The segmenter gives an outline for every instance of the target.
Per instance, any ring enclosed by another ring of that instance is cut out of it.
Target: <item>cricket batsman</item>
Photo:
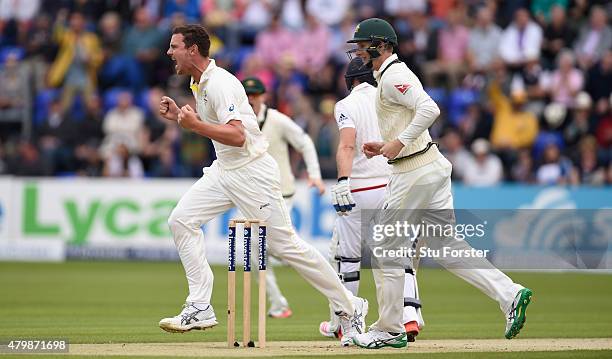
[[[373,69],[375,78],[378,84],[375,105],[382,140],[365,143],[362,148],[367,157],[384,156],[392,166],[392,172],[386,190],[383,208],[390,211],[403,209],[407,215],[400,219],[412,224],[431,220],[428,213],[442,210],[453,211],[453,200],[451,192],[451,164],[440,152],[433,142],[428,130],[440,113],[438,106],[424,90],[418,78],[395,54],[399,41],[392,26],[382,19],[371,18],[358,23],[352,39],[347,42],[357,44],[356,49],[349,51],[349,57],[354,53]],[[533,292],[513,282],[510,278],[490,264],[486,258],[439,258],[438,262],[453,273],[479,289],[498,302],[507,319],[505,337],[511,339],[519,333],[525,321],[525,313]],[[407,342],[401,316],[397,315],[403,308],[404,269],[399,268],[384,267],[373,270],[379,307],[379,319],[371,326],[369,331],[355,336],[354,343],[364,348],[405,347]],[[452,237],[437,238],[423,238],[431,248],[450,247],[454,249],[467,249],[472,248],[464,241],[459,241]],[[343,198],[341,203],[349,202],[345,210],[353,209],[349,198]]]
[[[308,175],[308,182],[309,186],[318,188],[319,194],[325,193],[325,187],[321,179],[320,168],[316,151],[313,141],[291,118],[277,110],[266,106],[266,88],[262,81],[255,77],[249,77],[242,81],[249,103],[257,117],[259,128],[269,143],[268,152],[277,163],[280,171],[281,190],[287,209],[291,212],[293,195],[295,194],[295,179],[291,169],[289,153],[289,145],[303,155]],[[268,266],[266,274],[267,293],[270,304],[269,316],[275,318],[289,318],[292,314],[287,299],[282,295],[271,266]]]
[[[205,28],[199,25],[187,25],[174,28],[167,53],[175,63],[176,74],[191,75],[191,88],[196,101],[196,110],[187,105],[179,108],[173,99],[164,96],[160,103],[160,114],[168,120],[175,121],[182,127],[212,140],[218,158],[208,167],[204,168],[203,175],[181,198],[168,219],[169,226],[186,274],[189,290],[185,305],[178,315],[160,320],[159,327],[169,332],[184,332],[196,329],[204,330],[218,324],[211,302],[213,283],[213,274],[207,260],[202,225],[235,206],[246,216],[265,221],[268,229],[269,251],[292,267],[310,284],[328,298],[347,338],[341,341],[341,345],[348,346],[356,334],[364,330],[364,318],[367,313],[368,301],[354,296],[344,288],[332,267],[316,249],[302,240],[294,231],[281,191],[279,170],[276,162],[267,152],[268,144],[258,127],[256,117],[248,102],[247,95],[239,80],[209,57],[210,38]]]
[[[331,247],[331,256],[337,271],[346,288],[357,296],[360,279],[361,257],[361,239],[362,221],[369,222],[372,218],[367,217],[369,212],[361,209],[382,209],[385,191],[391,172],[390,166],[384,158],[380,156],[368,159],[361,150],[362,144],[382,141],[379,129],[375,106],[376,94],[376,83],[371,70],[360,57],[355,57],[348,65],[345,75],[346,86],[351,93],[336,104],[334,112],[340,135],[336,157],[338,177],[338,183],[331,189],[332,201],[339,216],[336,218]],[[421,314],[415,273],[408,267],[404,276],[404,304],[402,321],[408,341],[414,341],[424,323]],[[331,321],[321,322],[319,329],[320,333],[327,337],[339,336],[337,322],[332,314]],[[351,205],[352,210],[340,205],[340,203]]]

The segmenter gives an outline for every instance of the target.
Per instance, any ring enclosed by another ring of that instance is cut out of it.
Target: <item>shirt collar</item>
[[[374,76],[377,81],[379,81],[381,76],[381,72],[393,61],[397,60],[398,58],[397,54],[393,54],[385,60],[381,66],[379,70],[377,70],[373,71]]]
[[[363,82],[354,87],[351,92],[358,91],[367,87],[368,86],[372,86],[369,83],[365,82]]]
[[[209,78],[212,71],[217,67],[214,59],[210,59],[210,61],[207,67],[203,72],[198,83],[195,83],[193,76],[192,78],[191,76],[190,87],[193,92],[197,92],[198,89],[199,91],[199,85],[203,83]]]

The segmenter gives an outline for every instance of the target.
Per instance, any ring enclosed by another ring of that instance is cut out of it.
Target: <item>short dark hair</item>
[[[182,34],[184,37],[184,41],[186,48],[193,46],[194,44],[198,46],[198,50],[200,54],[204,57],[209,57],[210,43],[210,37],[208,33],[204,27],[200,25],[194,24],[190,24],[188,25],[178,26],[173,29],[173,34]]]

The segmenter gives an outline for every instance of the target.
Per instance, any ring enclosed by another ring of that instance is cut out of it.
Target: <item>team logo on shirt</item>
[[[233,103],[231,106],[230,104],[229,111],[229,112],[233,112],[235,107]]]
[[[341,123],[345,122],[344,121],[348,119],[343,113],[341,113],[338,120]]]
[[[398,84],[393,86],[402,94],[405,94],[407,91],[411,86],[412,85],[406,84]]]

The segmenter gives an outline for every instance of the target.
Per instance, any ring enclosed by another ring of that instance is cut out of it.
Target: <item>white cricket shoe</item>
[[[210,304],[203,305],[186,302],[183,306],[183,309],[180,314],[174,317],[166,318],[162,319],[159,323],[160,328],[168,332],[177,333],[181,333],[193,330],[202,330],[216,326],[218,323],[213,309]]]
[[[388,332],[382,331],[375,329],[370,329],[368,332],[356,335],[353,339],[355,345],[369,349],[379,349],[385,347],[402,348],[407,346],[407,337],[405,331],[394,335]]]
[[[357,335],[365,332],[365,321],[368,311],[368,300],[358,297],[353,297],[353,301],[355,309],[353,315],[349,315],[342,313],[338,316],[339,318],[340,328],[342,332],[342,337],[340,341],[341,345],[345,347],[353,344],[353,338]]]

